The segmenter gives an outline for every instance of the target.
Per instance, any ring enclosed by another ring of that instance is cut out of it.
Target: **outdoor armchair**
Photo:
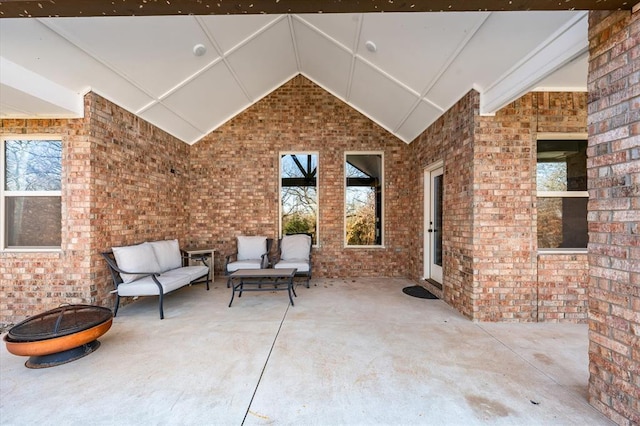
[[[284,235],[278,242],[278,252],[277,256],[273,262],[274,268],[278,269],[287,268],[297,268],[296,276],[301,276],[306,277],[306,287],[309,288],[312,271],[312,238],[310,234],[292,234]]]
[[[226,276],[240,269],[263,269],[269,267],[269,253],[273,243],[273,239],[262,236],[237,236],[237,249],[235,253],[226,256],[225,261],[224,272]],[[227,287],[230,287],[230,278],[228,278]]]

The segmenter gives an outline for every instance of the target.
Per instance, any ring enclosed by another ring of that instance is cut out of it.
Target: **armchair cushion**
[[[172,240],[156,241],[146,243],[152,246],[160,268],[160,272],[163,272],[182,267],[182,259],[179,244],[177,239]]]
[[[274,265],[274,269],[284,269],[293,268],[297,269],[297,273],[304,273],[309,272],[309,264],[308,260],[299,259],[297,260],[282,260]]]
[[[311,237],[304,234],[298,234],[294,235],[284,235],[281,241],[281,252],[280,259],[283,261],[299,260],[308,261],[310,255],[311,243]]]
[[[237,236],[237,260],[239,261],[253,259],[261,259],[262,255],[267,252],[267,238],[260,236]]]
[[[154,251],[151,245],[147,243],[143,243],[137,245],[112,248],[117,265],[121,270],[129,272],[154,273],[162,272],[156,259]],[[142,274],[120,273],[123,283],[129,283],[146,275]]]
[[[262,263],[261,259],[249,259],[228,263],[227,266],[227,272],[229,273],[234,272],[240,269],[262,269]]]

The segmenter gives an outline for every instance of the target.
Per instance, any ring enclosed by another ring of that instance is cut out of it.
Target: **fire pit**
[[[84,305],[66,305],[34,316],[12,327],[4,338],[7,349],[12,354],[22,356],[31,356],[24,365],[29,368],[43,368],[55,366],[76,360],[89,354],[96,350],[101,344],[96,340],[110,329],[112,323],[113,315],[110,309],[98,306]]]

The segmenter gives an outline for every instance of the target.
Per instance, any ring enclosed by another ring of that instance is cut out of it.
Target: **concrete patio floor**
[[[342,425],[463,425],[486,424],[521,425],[606,425],[613,424],[587,403],[588,341],[586,325],[546,324],[473,323],[441,301],[415,298],[402,293],[402,288],[415,283],[395,278],[314,279],[309,289],[299,284],[294,306],[289,306],[286,292],[246,293],[228,308],[230,292],[221,276],[208,293],[202,286],[187,287],[165,297],[165,320],[158,320],[157,298],[144,298],[122,308],[96,352],[70,363],[46,369],[29,369],[24,366],[26,359],[8,353],[3,343],[0,353],[0,424],[5,425]]]

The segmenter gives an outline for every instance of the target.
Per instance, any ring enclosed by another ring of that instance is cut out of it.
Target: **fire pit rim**
[[[54,354],[81,346],[96,340],[110,329],[112,322],[112,317],[109,320],[97,326],[81,331],[77,333],[45,340],[27,342],[13,341],[7,338],[7,334],[3,339],[5,342],[7,350],[14,355],[23,356],[42,356]]]
[[[72,304],[58,307],[30,317],[10,328],[8,332],[4,337],[4,341],[17,342],[34,342],[51,340],[57,338],[75,334],[80,332],[100,325],[113,318],[113,314],[111,310],[105,307],[82,304]],[[75,327],[60,330],[59,325],[61,320],[68,312],[77,315],[78,313],[83,314],[88,311],[99,312],[104,314],[96,320],[94,317],[91,321],[86,321],[82,324],[74,323]],[[41,333],[32,333],[29,335],[20,335],[19,330],[29,324],[46,318],[52,320],[57,314],[58,318],[54,329]]]
[[[21,339],[17,340],[11,337],[11,330],[2,338],[5,342],[7,351],[15,355],[36,357],[50,355],[65,351],[85,345],[96,340],[110,329],[113,321],[113,313],[107,308],[89,305],[67,305],[67,306],[56,308],[31,317],[15,326],[23,325],[28,322],[46,315],[54,314],[63,308],[76,306],[87,307],[91,307],[95,310],[99,310],[106,314],[98,324],[94,321],[89,322],[82,327],[78,327],[72,332],[62,335],[51,334],[49,338],[30,340]]]

